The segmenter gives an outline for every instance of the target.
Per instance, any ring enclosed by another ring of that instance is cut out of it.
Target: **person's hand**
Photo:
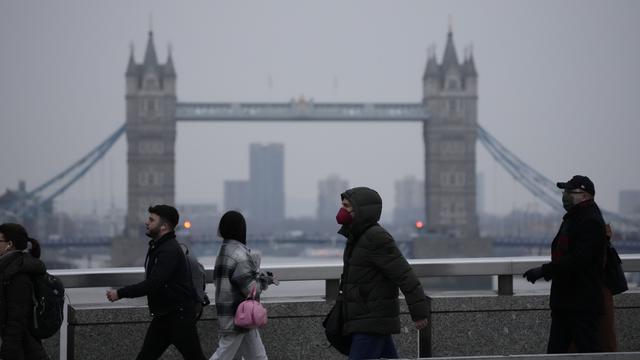
[[[612,228],[610,224],[606,224],[605,227],[605,231],[606,237],[610,240],[612,238],[613,232]]]
[[[258,279],[260,283],[262,291],[267,289],[269,285],[279,285],[279,280],[274,276],[272,272],[268,271],[266,272],[260,272],[258,275]]]
[[[117,290],[113,289],[110,289],[106,291],[106,296],[109,301],[112,302],[119,300],[119,298]]]
[[[539,279],[543,277],[543,272],[542,267],[538,267],[527,270],[523,275],[527,280],[533,284]]]
[[[428,326],[428,319],[425,318],[425,319],[416,320],[415,323],[416,328],[419,330],[424,328]]]

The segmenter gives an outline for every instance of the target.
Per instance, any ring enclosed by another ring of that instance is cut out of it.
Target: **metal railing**
[[[547,256],[532,257],[453,258],[443,259],[413,259],[408,261],[419,278],[434,277],[479,276],[498,276],[498,281],[497,295],[513,295],[513,276],[520,277],[526,270],[540,265],[549,261]],[[143,280],[144,272],[142,267],[129,267],[127,268],[106,268],[84,269],[52,270],[52,274],[59,276],[66,288],[111,287],[123,286]],[[261,270],[270,271],[281,281],[325,280],[325,295],[327,300],[335,299],[340,275],[342,270],[342,263],[338,262],[308,265],[303,264],[270,266],[266,263]],[[624,272],[640,272],[640,254],[621,255]],[[207,282],[212,282],[213,276],[213,266],[206,266]]]

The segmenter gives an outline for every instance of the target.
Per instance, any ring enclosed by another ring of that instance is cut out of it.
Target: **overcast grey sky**
[[[428,46],[435,44],[440,60],[445,41],[449,14],[453,17],[454,38],[460,58],[463,48],[472,43],[479,77],[479,123],[519,156],[551,179],[564,181],[577,172],[590,176],[596,185],[597,201],[607,209],[617,210],[619,190],[640,189],[639,147],[640,61],[640,1],[282,1],[19,1],[0,1],[0,190],[16,186],[20,178],[32,189],[86,153],[125,121],[124,78],[130,43],[134,43],[137,62],[142,60],[151,12],[158,56],[164,63],[171,42],[178,79],[178,101],[284,101],[303,95],[319,102],[419,102]],[[337,172],[353,185],[366,185],[379,189],[385,201],[385,216],[390,216],[393,205],[393,181],[406,175],[423,176],[423,140],[419,124],[178,123],[177,147],[177,202],[222,203],[222,181],[248,177],[248,143],[253,142],[285,142],[287,215],[309,215],[315,212],[318,179]],[[126,193],[125,142],[122,138],[101,164],[60,199],[60,208],[72,211],[91,208],[106,209],[113,198],[117,206],[124,206]],[[484,174],[486,209],[499,214],[537,202],[494,162],[478,144],[478,171]]]

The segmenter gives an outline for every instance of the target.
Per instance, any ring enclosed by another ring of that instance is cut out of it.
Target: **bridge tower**
[[[438,257],[453,254],[457,256],[479,256],[488,255],[488,246],[480,243],[476,207],[476,157],[478,80],[473,57],[470,51],[465,53],[463,61],[459,63],[450,27],[441,64],[437,64],[435,50],[430,49],[423,79],[423,102],[430,112],[430,119],[423,124],[423,135],[425,146],[425,211],[427,232],[433,235],[428,236],[429,250],[428,257]],[[437,246],[440,239],[441,246]]]
[[[176,98],[176,75],[170,50],[165,64],[159,64],[154,45],[153,32],[150,30],[143,62],[136,64],[132,48],[126,72],[126,118],[127,136],[128,198],[125,230],[122,238],[114,240],[112,260],[114,266],[124,266],[139,265],[143,263],[147,245],[144,235],[144,221],[148,216],[147,207],[156,204],[167,204],[174,205],[175,197],[175,150],[176,128],[175,112]]]

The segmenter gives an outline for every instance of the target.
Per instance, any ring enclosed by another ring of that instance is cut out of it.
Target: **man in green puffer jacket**
[[[376,191],[365,187],[356,187],[341,194],[342,206],[336,216],[337,222],[343,226],[338,232],[347,238],[343,259],[344,263],[341,288],[343,301],[344,334],[352,336],[349,359],[398,358],[391,334],[400,333],[398,289],[404,294],[411,316],[418,330],[428,325],[428,300],[420,283],[407,261],[398,249],[392,236],[378,224],[382,209],[382,199]]]

